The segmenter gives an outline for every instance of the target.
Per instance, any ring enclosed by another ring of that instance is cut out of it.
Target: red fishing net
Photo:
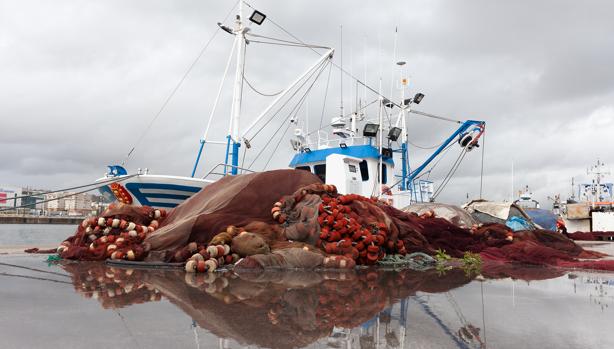
[[[351,268],[356,264],[373,264],[387,255],[423,252],[433,255],[439,249],[454,257],[462,257],[465,252],[480,253],[484,259],[498,261],[614,270],[614,261],[587,262],[582,260],[603,257],[600,253],[586,251],[563,235],[547,231],[528,231],[515,233],[501,224],[487,224],[469,229],[459,227],[429,211],[419,215],[398,210],[381,201],[356,195],[339,195],[334,186],[322,184],[316,176],[306,171],[279,170],[260,173],[226,177],[208,186],[169,213],[151,208],[115,205],[99,217],[85,220],[74,235],[66,240],[58,250],[63,258],[88,260],[117,259],[186,262],[186,271],[212,270],[223,264],[235,263],[244,256],[239,265],[246,268],[287,267],[313,268],[318,267]]]

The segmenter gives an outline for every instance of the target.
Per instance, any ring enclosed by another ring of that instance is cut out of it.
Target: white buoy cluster
[[[188,244],[185,248],[176,253],[176,259],[181,260],[185,255],[190,255],[185,264],[185,271],[189,273],[197,273],[213,272],[221,266],[227,264],[235,264],[239,259],[239,255],[232,253],[230,246],[226,244],[205,246],[205,245],[199,246],[197,243],[193,242]]]

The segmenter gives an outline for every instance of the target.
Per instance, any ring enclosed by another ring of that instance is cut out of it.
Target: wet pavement
[[[0,347],[15,348],[49,347],[76,348],[97,348],[120,347],[151,348],[187,347],[200,348],[296,348],[614,348],[614,337],[609,332],[614,321],[614,274],[526,266],[495,264],[485,264],[478,279],[459,268],[445,272],[401,270],[311,271],[272,271],[257,274],[247,273],[186,274],[179,270],[152,270],[116,268],[93,262],[47,264],[45,255],[0,255]],[[612,244],[597,246],[601,250],[612,249]]]

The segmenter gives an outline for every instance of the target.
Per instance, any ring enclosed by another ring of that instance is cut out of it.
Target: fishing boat
[[[614,183],[608,180],[611,173],[604,163],[599,160],[587,169],[586,173],[588,180],[580,183],[576,185],[572,178],[572,194],[565,202],[561,203],[560,200],[555,200],[553,209],[559,209],[568,231],[571,232],[579,231],[584,232],[614,232]]]
[[[420,92],[407,99],[407,78],[401,78],[400,98],[396,101],[383,95],[381,89],[372,88],[333,62],[334,48],[307,44],[291,34],[291,40],[274,38],[257,34],[252,29],[266,22],[267,16],[240,0],[233,28],[218,23],[219,29],[231,35],[234,41],[205,131],[200,141],[196,158],[191,175],[186,177],[151,174],[145,169],[131,174],[121,165],[111,165],[106,175],[99,182],[111,182],[99,189],[107,198],[127,204],[146,205],[161,208],[173,208],[222,176],[253,172],[252,167],[239,165],[240,154],[244,155],[262,129],[275,120],[287,123],[286,132],[294,125],[293,136],[290,143],[295,153],[289,164],[290,168],[310,171],[327,183],[336,185],[340,193],[354,193],[370,197],[378,197],[400,208],[415,202],[432,201],[438,193],[432,181],[420,178],[432,161],[457,142],[461,153],[448,175],[453,175],[466,153],[479,146],[478,142],[485,130],[485,122],[474,120],[461,121],[413,110],[425,96]],[[242,103],[244,85],[254,89],[245,78],[245,45],[255,43],[272,43],[308,49],[318,55],[313,64],[273,98],[266,108],[252,120],[246,120],[242,115]],[[308,129],[308,116],[302,125],[297,114],[320,74],[333,66],[348,76],[367,91],[375,96],[371,104],[361,100],[349,115],[341,114],[332,118],[331,123],[314,130]],[[423,163],[412,170],[409,163],[407,120],[409,113],[456,123],[458,127]],[[223,139],[211,137],[211,125],[233,60],[235,65],[231,111],[228,132]],[[224,162],[215,165],[202,177],[196,176],[200,160],[206,147],[212,145],[225,147]],[[383,115],[389,111],[397,115],[394,123],[385,123]],[[370,116],[364,111],[369,104],[378,106],[376,115]],[[244,17],[245,6],[253,10],[247,22]],[[287,112],[285,118],[278,116],[285,106]],[[450,180],[447,175],[440,189]],[[331,134],[326,132],[325,128],[332,128]],[[279,126],[275,135],[283,128]],[[401,67],[406,62],[398,62]]]

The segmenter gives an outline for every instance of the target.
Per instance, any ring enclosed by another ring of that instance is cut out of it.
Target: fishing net
[[[610,241],[614,240],[614,231],[604,231],[582,232],[578,232],[566,234],[569,238],[573,240],[584,241]]]
[[[353,194],[340,195],[334,186],[321,183],[318,177],[306,171],[279,170],[267,172],[226,177],[208,186],[167,214],[164,210],[115,204],[101,216],[87,219],[78,228],[74,236],[68,238],[58,250],[63,258],[87,260],[119,259],[176,262],[186,262],[186,271],[211,271],[230,263],[243,268],[352,268],[356,265],[372,265],[389,255],[404,255],[414,252],[421,252],[433,255],[439,250],[459,259],[467,252],[480,253],[483,259],[502,262],[513,262],[614,270],[614,261],[583,261],[603,257],[599,253],[587,251],[563,235],[541,230],[514,232],[504,225],[493,223],[467,228],[460,227],[428,210],[420,214],[400,211],[382,201]]]

